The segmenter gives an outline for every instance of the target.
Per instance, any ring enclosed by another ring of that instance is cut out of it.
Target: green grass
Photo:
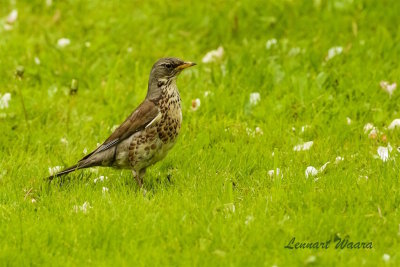
[[[400,93],[398,89],[391,97],[379,87],[379,81],[399,82],[400,38],[399,22],[400,2],[395,0],[277,1],[86,1],[82,0],[56,1],[49,8],[44,1],[0,1],[0,18],[4,18],[15,8],[20,13],[11,31],[3,31],[4,19],[0,23],[0,94],[11,93],[9,108],[0,111],[0,266],[43,265],[148,265],[256,266],[337,265],[400,266],[400,182],[399,161],[400,131],[385,129],[393,119],[400,117]],[[129,171],[99,168],[97,172],[81,171],[49,185],[42,179],[48,175],[48,167],[70,165],[83,156],[83,149],[92,150],[110,134],[112,126],[120,123],[144,99],[150,67],[159,57],[174,56],[201,63],[180,75],[178,82],[183,103],[183,126],[177,144],[163,161],[148,169],[145,181],[146,195],[138,189]],[[325,241],[337,237],[373,243],[373,249],[355,250],[346,249],[292,250],[283,248],[293,237],[300,241]],[[202,56],[221,45],[225,48],[225,56],[216,63],[201,64]],[[367,122],[373,123],[387,138],[370,139],[362,130]],[[388,141],[393,148],[389,162],[374,158],[378,146],[387,146]],[[332,162],[322,174],[306,179],[305,170],[309,165],[318,168],[328,161]],[[310,140],[315,142],[309,151],[293,152],[294,145]],[[327,61],[328,49],[343,46],[343,53]],[[249,105],[249,94],[258,91],[262,100],[255,106]],[[80,81],[77,95],[68,95],[72,78]],[[269,176],[267,172],[275,167],[282,169],[283,179]],[[248,136],[245,128],[261,127],[263,135]],[[20,64],[25,70],[23,80],[15,79],[14,72]],[[57,47],[57,39],[70,38],[71,44],[64,48]],[[191,101],[198,98],[202,101],[198,111],[191,111]],[[73,208],[90,202],[87,214]],[[266,50],[266,41],[276,37],[277,45]],[[103,182],[92,182],[101,175],[109,177]],[[344,161],[334,164],[336,156],[344,156]],[[303,125],[311,126],[303,134],[300,129]],[[390,254],[390,261],[384,262],[383,254]],[[293,48],[299,48],[301,52],[293,56]],[[352,118],[352,124],[347,126],[346,117]],[[106,187],[110,190],[103,195],[101,187]],[[205,98],[204,91],[211,91],[212,95]],[[35,64],[34,57],[40,58],[40,65]],[[26,110],[26,122],[22,102]]]

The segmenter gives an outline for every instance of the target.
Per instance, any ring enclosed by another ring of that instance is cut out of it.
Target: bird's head
[[[160,94],[162,86],[170,82],[175,82],[176,78],[181,72],[183,70],[189,67],[196,65],[196,63],[190,62],[186,62],[182,60],[177,58],[170,57],[168,58],[162,58],[157,61],[153,66],[150,75],[149,79],[148,96],[152,98],[157,96]]]

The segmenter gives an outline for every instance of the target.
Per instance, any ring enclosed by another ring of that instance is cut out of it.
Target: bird
[[[174,57],[168,57],[157,60],[152,67],[149,77],[147,94],[144,100],[110,136],[99,146],[93,151],[81,159],[74,165],[67,168],[47,178],[49,181],[77,170],[96,166],[109,167],[120,169],[130,169],[135,180],[140,188],[143,186],[143,179],[148,167],[163,159],[174,145],[181,128],[182,119],[181,100],[179,92],[176,84],[178,75],[185,69],[196,65],[196,63],[182,60]]]

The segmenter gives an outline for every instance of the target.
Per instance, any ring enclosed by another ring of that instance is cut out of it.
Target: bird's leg
[[[142,169],[139,171],[139,178],[141,181],[143,185],[144,177],[146,172],[146,168]]]
[[[141,178],[140,177],[140,172],[139,174],[134,170],[132,170],[132,174],[138,184],[139,188],[142,188],[143,184],[143,182]]]

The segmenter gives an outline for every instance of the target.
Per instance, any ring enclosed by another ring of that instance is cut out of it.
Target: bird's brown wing
[[[106,141],[95,150],[84,157],[79,162],[85,160],[94,154],[108,149],[116,145],[122,141],[129,137],[136,132],[146,128],[157,120],[161,118],[159,109],[154,103],[148,100],[144,100],[138,107],[113,133],[106,139]]]

